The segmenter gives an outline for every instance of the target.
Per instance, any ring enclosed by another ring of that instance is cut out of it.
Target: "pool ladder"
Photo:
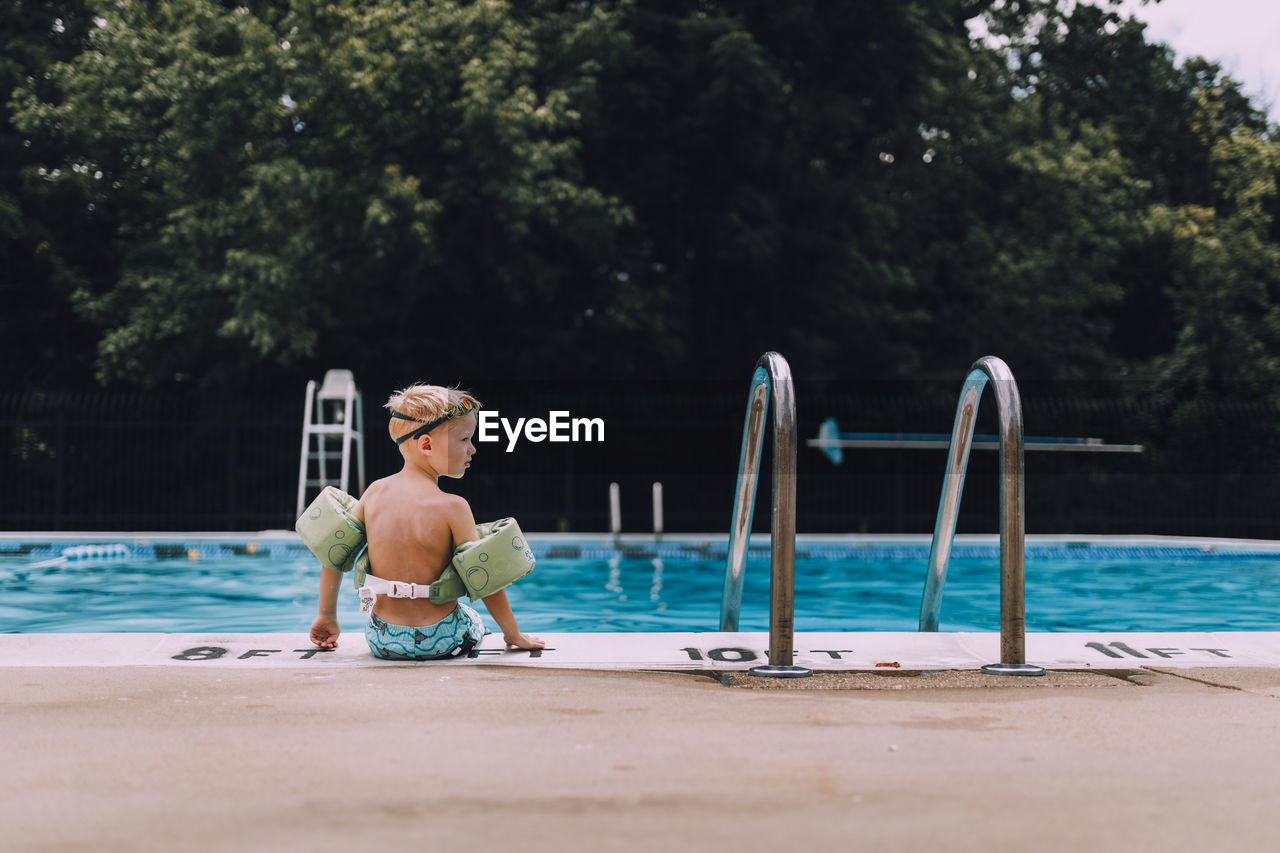
[[[735,633],[738,629],[744,567],[753,517],[766,414],[772,396],[774,431],[771,531],[770,632],[768,665],[750,668],[751,675],[775,677],[805,677],[813,674],[810,669],[794,665],[794,595],[795,495],[797,447],[795,393],[790,369],[786,359],[776,352],[766,352],[757,362],[750,386],[728,548],[720,631]]]
[[[1024,432],[1020,395],[1011,371],[1003,360],[992,355],[978,359],[971,367],[961,389],[949,445],[945,476],[934,528],[920,614],[919,631],[938,632],[942,596],[955,533],[958,511],[982,392],[990,381],[995,396],[999,426],[999,469],[1000,663],[983,665],[982,670],[991,674],[1044,676],[1045,669],[1025,662],[1025,549]]]
[[[952,430],[946,472],[931,546],[918,630],[937,632],[942,596],[982,390],[993,381],[999,423],[1000,475],[1000,544],[1001,594],[1000,663],[982,666],[984,673],[1010,675],[1044,675],[1044,668],[1025,663],[1025,555],[1024,438],[1020,395],[1011,372],[1003,360],[990,355],[974,362],[963,384]],[[766,413],[772,396],[774,434],[771,533],[770,633],[767,665],[751,668],[752,676],[801,677],[813,674],[809,668],[794,665],[794,595],[795,495],[797,445],[794,385],[788,363],[778,352],[766,352],[756,364],[750,387],[727,555],[720,628],[725,633],[738,631],[744,567],[753,517]]]

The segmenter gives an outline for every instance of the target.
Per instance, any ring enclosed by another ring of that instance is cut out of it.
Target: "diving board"
[[[840,432],[835,418],[827,418],[820,424],[818,437],[806,440],[806,446],[818,448],[836,465],[843,461],[842,448],[917,449],[946,449],[950,447],[950,433],[888,432]],[[1144,445],[1134,444],[1109,443],[1099,437],[1023,436],[1025,451],[1131,453],[1144,453]],[[999,448],[999,436],[986,434],[973,435],[971,447],[975,449],[994,450]]]

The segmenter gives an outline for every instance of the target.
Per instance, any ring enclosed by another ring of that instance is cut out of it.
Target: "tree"
[[[0,357],[12,382],[21,388],[37,382],[77,383],[91,362],[95,332],[73,318],[67,296],[89,275],[108,273],[113,261],[91,237],[100,227],[100,217],[86,207],[79,193],[66,187],[85,181],[85,174],[74,172],[64,176],[41,165],[51,156],[57,158],[66,142],[55,134],[34,136],[21,133],[13,123],[8,105],[11,93],[20,86],[56,98],[56,86],[47,73],[50,67],[74,56],[82,49],[91,22],[84,3],[74,0],[59,2],[15,0],[0,7],[0,154],[0,300],[8,307],[0,313]],[[88,238],[60,251],[53,249],[54,233],[60,223]]]
[[[562,62],[563,46],[608,35],[605,15],[582,7],[568,13],[490,3],[312,4],[228,8],[210,0],[176,0],[163,3],[101,4],[87,51],[51,69],[57,93],[22,87],[18,124],[27,133],[61,134],[69,143],[61,162],[44,166],[112,221],[120,265],[117,281],[85,281],[74,297],[82,315],[104,330],[97,363],[102,381],[225,383],[318,360],[378,372],[399,361],[473,373],[509,369],[511,352],[526,352],[525,368],[537,369],[564,349],[548,345],[531,314],[577,311],[577,293],[604,262],[614,228],[627,221],[627,210],[581,180],[573,98],[592,84],[593,64]],[[503,340],[501,358],[484,347],[485,338]]]
[[[633,284],[657,296],[666,316],[651,330],[668,343],[671,363],[715,375],[737,375],[765,349],[782,349],[805,376],[832,376],[854,369],[873,375],[905,375],[916,365],[904,329],[923,319],[909,306],[914,285],[898,233],[904,228],[895,160],[922,146],[917,131],[946,89],[969,44],[964,26],[971,5],[920,0],[897,3],[648,3],[623,7],[624,42],[602,70],[599,109],[583,126],[589,173],[635,211],[637,227],[628,232],[624,272]]]
[[[1175,402],[1220,398],[1247,399],[1280,404],[1280,246],[1272,236],[1276,226],[1277,179],[1280,175],[1280,145],[1248,128],[1234,128],[1227,134],[1221,133],[1225,111],[1221,88],[1200,90],[1198,132],[1210,148],[1213,173],[1213,203],[1160,208],[1159,225],[1169,238],[1178,260],[1170,294],[1179,328],[1174,350],[1155,360],[1156,376],[1163,393]]]

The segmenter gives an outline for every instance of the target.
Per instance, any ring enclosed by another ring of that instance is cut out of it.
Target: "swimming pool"
[[[154,632],[306,632],[315,613],[317,569],[312,557],[291,533],[177,537],[81,534],[82,538],[0,538],[0,633]],[[1035,632],[1120,631],[1266,631],[1280,629],[1280,542],[1121,537],[1082,539],[1031,536],[1027,545],[1027,630]],[[674,538],[660,543],[626,538],[618,548],[606,537],[529,536],[538,561],[538,570],[509,590],[521,626],[532,632],[672,632],[717,630],[725,561],[725,537]],[[797,543],[795,628],[799,631],[915,631],[929,546],[928,537],[800,537]],[[941,627],[945,631],[996,631],[999,625],[998,544],[994,537],[957,537],[943,601]],[[754,536],[747,567],[740,626],[743,631],[768,630],[768,536]],[[352,587],[344,583],[338,616],[345,631],[357,631],[363,623]]]

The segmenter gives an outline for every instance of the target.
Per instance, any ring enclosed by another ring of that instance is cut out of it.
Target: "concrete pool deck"
[[[1163,638],[1155,646],[1171,656],[1120,657],[1038,678],[985,676],[972,670],[850,669],[793,681],[759,680],[738,672],[595,671],[471,662],[351,665],[343,657],[242,654],[228,637],[222,656],[149,665],[128,660],[32,659],[39,635],[0,635],[1,725],[0,821],[6,850],[166,851],[435,850],[460,845],[519,851],[1012,850],[1267,850],[1280,848],[1275,809],[1280,793],[1280,666],[1195,665]],[[249,651],[289,647],[297,635],[257,635]],[[345,637],[354,659],[362,639]]]

